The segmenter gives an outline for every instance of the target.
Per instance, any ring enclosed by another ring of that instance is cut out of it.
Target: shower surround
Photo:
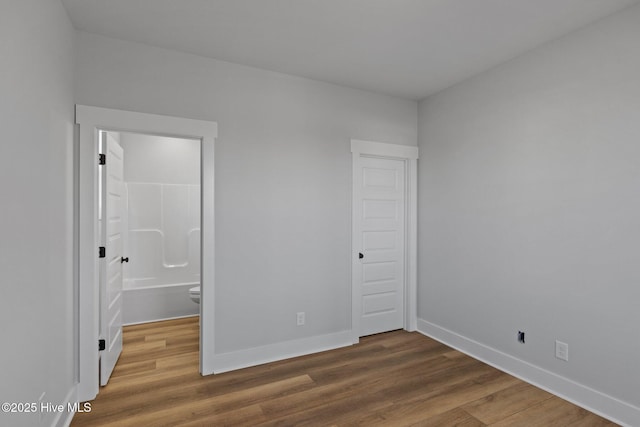
[[[127,208],[127,234],[125,244],[125,252],[132,261],[124,265],[125,315],[125,323],[137,323],[178,317],[197,314],[199,309],[188,297],[188,289],[200,284],[200,187],[195,185],[128,182],[126,186]]]
[[[121,140],[124,150],[125,205],[123,246],[125,255],[130,261],[123,264],[123,324],[133,324],[196,315],[200,308],[189,297],[189,289],[200,284],[200,228],[199,141],[144,135],[121,133]]]

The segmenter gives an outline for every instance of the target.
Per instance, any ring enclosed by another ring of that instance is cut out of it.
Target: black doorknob
[[[127,263],[129,262],[129,258],[128,257],[124,258],[126,257],[121,257],[121,263],[127,262]]]
[[[359,253],[359,259],[363,259],[364,257],[363,253]]]

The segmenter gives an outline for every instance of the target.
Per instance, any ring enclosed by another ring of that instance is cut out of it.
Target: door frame
[[[405,161],[405,226],[404,235],[405,239],[404,264],[404,329],[408,331],[415,331],[417,327],[417,169],[418,147],[361,140],[351,139],[352,165],[352,264],[351,294],[352,302],[352,343],[358,344],[360,336],[360,321],[362,313],[362,294],[360,286],[356,282],[356,270],[360,267],[361,263],[358,257],[361,248],[357,247],[356,223],[360,220],[357,216],[355,206],[361,195],[360,189],[356,188],[357,174],[360,168],[362,157],[370,157]]]
[[[217,123],[215,122],[80,105],[76,105],[76,123],[79,127],[78,153],[75,166],[77,173],[75,216],[78,220],[76,241],[78,249],[77,256],[74,261],[78,282],[75,287],[77,305],[76,314],[78,332],[77,343],[78,353],[76,366],[78,401],[94,400],[99,390],[98,365],[99,304],[98,251],[100,245],[98,230],[98,130],[132,132],[201,140],[201,297],[200,312],[200,371],[202,375],[213,374],[214,344],[214,295],[215,291],[214,272],[214,147],[217,136]]]

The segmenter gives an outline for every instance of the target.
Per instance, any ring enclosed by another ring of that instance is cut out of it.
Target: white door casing
[[[77,258],[75,263],[77,281],[74,286],[78,303],[76,315],[78,338],[77,347],[79,352],[76,366],[77,380],[77,401],[91,401],[97,396],[99,389],[99,287],[98,248],[100,244],[98,224],[98,139],[100,130],[107,130],[171,136],[201,141],[201,300],[200,309],[200,372],[204,375],[213,373],[215,364],[214,313],[215,284],[214,279],[215,264],[214,203],[214,147],[217,134],[217,126],[215,122],[80,105],[76,105],[76,122],[79,126],[77,153],[75,167],[76,201],[74,215],[78,222],[76,238]]]
[[[110,133],[102,132],[104,146],[105,164],[101,166],[102,170],[102,206],[103,214],[101,223],[103,244],[105,248],[105,257],[101,259],[102,264],[100,282],[100,338],[105,340],[105,348],[100,354],[100,385],[106,385],[122,350],[122,306],[123,270],[122,266],[123,248],[123,220],[124,204],[123,195],[124,191],[123,172],[124,153],[122,148]]]
[[[352,244],[352,341],[356,344],[361,336],[401,328],[411,331],[416,330],[417,316],[416,308],[417,300],[416,282],[417,260],[417,169],[418,147],[357,140],[351,140],[353,160]]]

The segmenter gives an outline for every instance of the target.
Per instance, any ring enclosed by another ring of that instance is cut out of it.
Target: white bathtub
[[[198,282],[170,284],[141,287],[130,287],[126,282],[123,291],[123,323],[126,325],[143,323],[199,315],[200,311],[200,306],[192,301],[189,296],[189,289],[195,286],[200,286]]]

